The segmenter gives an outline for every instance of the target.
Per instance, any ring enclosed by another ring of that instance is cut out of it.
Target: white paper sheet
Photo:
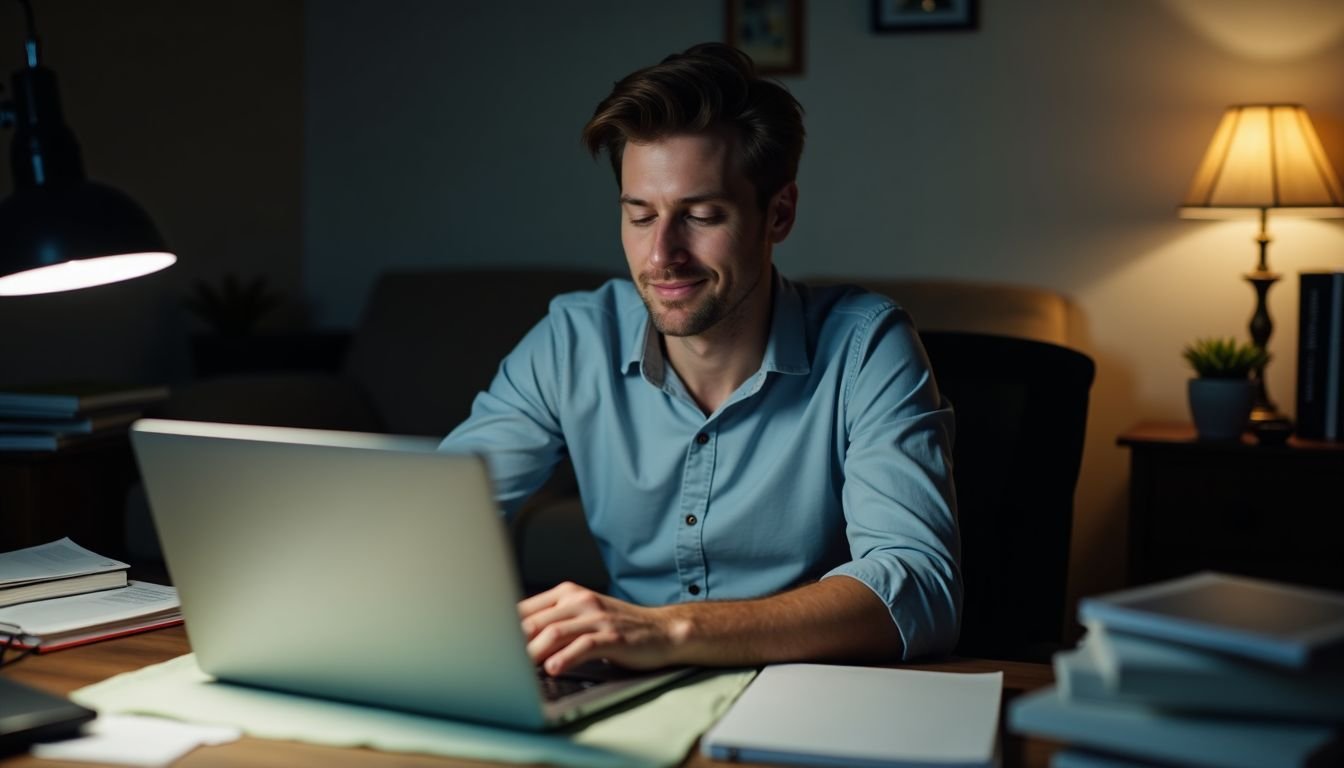
[[[239,728],[224,726],[200,726],[162,718],[131,715],[103,715],[84,727],[84,736],[63,741],[37,744],[31,750],[33,756],[46,759],[119,764],[145,767],[166,766],[199,746],[228,743],[241,737]]]

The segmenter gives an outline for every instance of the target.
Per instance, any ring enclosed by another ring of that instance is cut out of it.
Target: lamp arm
[[[39,43],[30,0],[18,0],[26,15],[27,33],[25,44],[26,66],[12,72],[12,100],[0,105],[0,125],[12,126],[15,130],[11,145],[11,171],[14,190],[19,190],[75,183],[86,179],[81,153],[75,136],[64,120],[55,74],[39,62]]]
[[[36,29],[35,17],[30,0],[18,0],[24,15],[26,34],[24,59],[29,69],[39,66],[40,50],[40,45]],[[14,125],[17,119],[16,108],[12,101],[7,100],[0,103],[0,128],[8,128]],[[0,84],[0,90],[3,90],[3,84]]]
[[[34,68],[39,66],[40,45],[36,29],[35,17],[30,0],[18,0],[24,12],[26,30],[25,51],[25,58],[28,68]]]

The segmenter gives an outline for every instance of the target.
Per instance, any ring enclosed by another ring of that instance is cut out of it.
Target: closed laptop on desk
[[[669,675],[643,676],[588,690],[558,702],[544,702],[535,670],[526,653],[516,607],[520,589],[504,527],[497,513],[482,460],[436,452],[436,441],[421,438],[144,419],[133,427],[132,438],[170,573],[180,595],[189,638],[202,670],[223,680],[427,713],[536,729],[570,720],[671,679]]]

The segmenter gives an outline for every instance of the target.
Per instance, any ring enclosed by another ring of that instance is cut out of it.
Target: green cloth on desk
[[[719,719],[756,673],[737,670],[697,675],[642,702],[559,733],[529,733],[216,682],[198,668],[193,655],[189,654],[91,685],[70,694],[74,701],[103,713],[144,713],[192,722],[234,725],[256,738],[291,740],[338,747],[364,747],[393,752],[413,752],[472,759],[599,768],[606,766],[670,766],[682,761],[700,734]]]

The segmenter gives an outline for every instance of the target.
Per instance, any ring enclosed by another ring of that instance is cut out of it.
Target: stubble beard
[[[640,294],[652,323],[659,333],[671,337],[688,337],[700,335],[714,326],[726,315],[727,307],[724,297],[711,292],[684,300],[660,304],[654,297],[649,275],[640,279]],[[675,313],[688,313],[678,322],[672,318]],[[672,280],[682,276],[663,275],[662,280]]]

